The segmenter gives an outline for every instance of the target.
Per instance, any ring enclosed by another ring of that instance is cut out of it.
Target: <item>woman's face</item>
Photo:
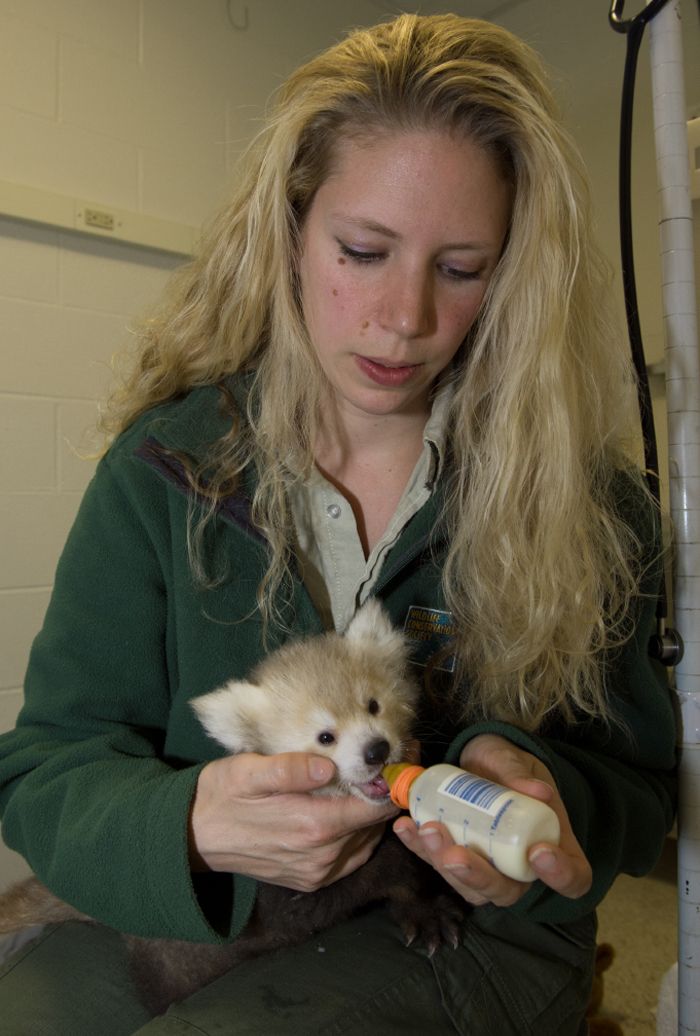
[[[315,351],[332,387],[340,412],[377,416],[428,412],[430,391],[437,377],[450,363],[474,321],[501,252],[509,221],[511,192],[491,155],[468,140],[442,132],[416,131],[382,135],[369,144],[347,140],[338,145],[331,174],[316,193],[303,225],[300,277],[304,317]]]

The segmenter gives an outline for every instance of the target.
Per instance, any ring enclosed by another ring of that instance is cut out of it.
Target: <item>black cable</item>
[[[646,474],[649,489],[658,505],[660,500],[658,455],[650,389],[640,326],[634,265],[631,188],[631,164],[634,94],[638,56],[646,24],[669,0],[655,0],[644,8],[635,18],[624,21],[620,19],[625,0],[613,0],[609,18],[616,31],[627,33],[627,44],[623,80],[620,120],[619,187],[620,239],[623,290],[631,351],[637,377],[638,401],[643,438]]]
[[[632,222],[631,174],[632,132],[635,80],[639,52],[646,24],[664,7],[668,0],[653,0],[633,19],[621,20],[625,0],[613,0],[609,16],[610,23],[615,30],[627,34],[627,42],[620,115],[619,182],[620,240],[623,290],[630,345],[637,379],[637,394],[643,440],[646,478],[650,493],[660,508],[659,466],[657,444],[648,375],[644,353],[639,316],[634,265]],[[665,580],[661,582],[656,611],[658,632],[649,645],[650,654],[671,666],[681,659],[682,647],[678,634],[665,628],[668,605]]]
[[[653,0],[648,4],[632,19],[622,20],[621,16],[623,12],[625,0],[613,0],[609,16],[610,23],[615,30],[622,33],[627,33],[635,25],[644,27],[665,5],[669,0]]]
[[[643,438],[646,476],[649,488],[656,502],[660,500],[658,453],[648,374],[644,352],[639,316],[634,261],[631,190],[633,106],[637,61],[644,30],[644,22],[633,23],[628,32],[620,118],[619,182],[619,207],[621,260],[623,289],[630,345],[637,378],[638,402]]]

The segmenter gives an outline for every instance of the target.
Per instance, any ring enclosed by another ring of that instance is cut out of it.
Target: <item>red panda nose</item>
[[[377,739],[368,743],[365,747],[363,756],[365,762],[369,765],[384,764],[388,758],[390,751],[390,744],[385,740],[381,739]]]

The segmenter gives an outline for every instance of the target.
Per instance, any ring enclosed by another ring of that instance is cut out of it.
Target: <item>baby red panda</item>
[[[267,657],[245,681],[231,681],[218,690],[195,699],[191,704],[208,734],[232,753],[253,752],[267,755],[295,751],[326,755],[335,763],[336,777],[316,793],[330,795],[353,794],[369,802],[387,802],[388,789],[380,774],[384,764],[402,760],[414,724],[418,690],[409,673],[407,649],[403,635],[393,627],[379,601],[371,598],[357,613],[342,636],[332,633],[289,642]]]
[[[192,701],[192,707],[209,735],[232,753],[251,752],[266,754],[300,751],[329,756],[336,766],[335,778],[315,793],[335,796],[352,794],[372,803],[386,803],[389,790],[381,775],[383,765],[403,758],[414,723],[418,689],[410,675],[407,644],[376,599],[370,599],[357,613],[342,636],[332,632],[287,643],[262,661],[245,681],[233,681]],[[309,894],[260,882],[255,908],[245,930],[231,944],[207,944],[124,935],[135,984],[144,1003],[156,1015],[215,979],[241,961],[279,947],[294,945],[347,918],[369,903],[388,900],[408,942],[420,936],[432,952],[444,939],[456,945],[463,905],[434,872],[387,833],[370,860],[348,876]],[[96,923],[55,897],[35,878],[29,878],[0,896],[0,934],[35,925],[74,920]]]

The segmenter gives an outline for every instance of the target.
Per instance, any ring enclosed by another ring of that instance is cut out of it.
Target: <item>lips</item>
[[[410,365],[390,364],[368,357],[356,355],[356,362],[362,373],[375,383],[387,387],[400,387],[411,379],[419,368],[419,364]]]
[[[389,794],[389,789],[388,785],[380,773],[370,781],[355,786],[369,799],[386,799]]]

